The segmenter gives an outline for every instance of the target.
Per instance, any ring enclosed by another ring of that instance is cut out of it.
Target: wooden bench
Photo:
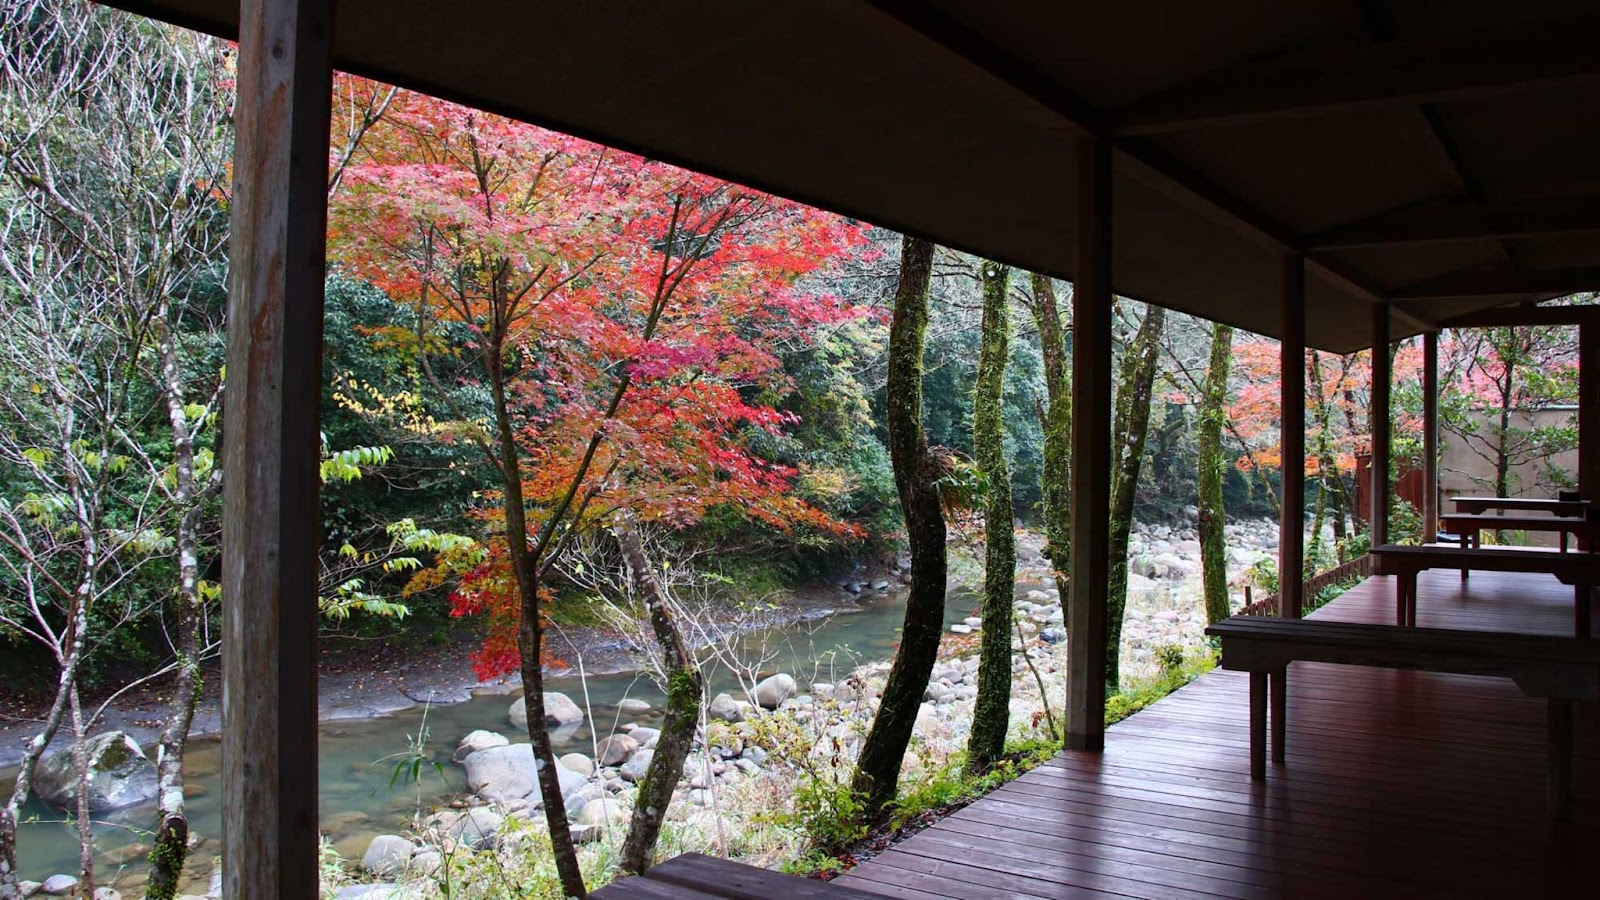
[[[1269,698],[1273,762],[1283,763],[1286,725],[1286,673],[1289,663],[1300,661],[1504,677],[1511,678],[1526,695],[1547,699],[1548,805],[1552,818],[1566,818],[1570,801],[1572,700],[1600,701],[1600,641],[1552,636],[1414,628],[1380,625],[1235,616],[1205,629],[1207,634],[1221,639],[1221,667],[1250,673],[1250,766],[1252,779],[1265,779]]]
[[[1371,551],[1373,575],[1396,575],[1396,624],[1415,627],[1416,623],[1417,575],[1421,570],[1438,568],[1506,572],[1550,574],[1563,583],[1574,588],[1574,636],[1589,637],[1591,633],[1593,589],[1600,587],[1600,554],[1564,554],[1538,550],[1502,549],[1467,549],[1436,545],[1419,546],[1381,545]]]
[[[1480,514],[1492,509],[1517,513],[1544,513],[1565,517],[1583,517],[1590,503],[1584,500],[1563,500],[1551,498],[1531,498],[1481,497],[1458,497],[1450,498],[1458,514]]]
[[[884,900],[881,896],[845,886],[772,871],[697,853],[687,853],[651,866],[643,875],[622,878],[590,894],[595,900],[694,900],[698,898],[724,898],[728,900]]]
[[[1496,515],[1460,512],[1440,515],[1440,525],[1443,530],[1460,536],[1464,548],[1480,547],[1480,532],[1484,530],[1559,532],[1561,552],[1568,552],[1568,535],[1576,535],[1587,547],[1596,548],[1595,535],[1600,528],[1585,517],[1577,516],[1519,515]]]

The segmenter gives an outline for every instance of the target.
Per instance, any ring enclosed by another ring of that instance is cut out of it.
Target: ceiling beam
[[[1498,270],[1454,272],[1392,291],[1393,297],[1400,300],[1426,300],[1475,297],[1538,295],[1557,296],[1600,290],[1600,267],[1576,267],[1534,271]]]
[[[1416,41],[1397,40],[1367,45],[1297,51],[1225,68],[1119,109],[1111,115],[1113,133],[1120,136],[1148,135],[1396,102],[1435,102],[1542,88],[1600,77],[1600,55],[1593,52],[1593,36],[1600,27],[1600,18],[1593,15],[1546,21],[1445,38]]]
[[[1521,305],[1488,309],[1447,318],[1440,322],[1441,327],[1465,328],[1480,327],[1506,327],[1540,325],[1576,325],[1600,321],[1600,305],[1574,305],[1552,306]]]
[[[899,24],[1056,115],[1064,125],[1077,132],[1098,137],[1109,137],[1111,130],[1105,116],[1022,63],[1008,50],[991,42],[927,4],[905,0],[870,0],[871,4]],[[1286,253],[1303,253],[1305,249],[1291,230],[1272,221],[1146,143],[1118,139],[1112,143],[1129,174],[1250,239]],[[1307,265],[1318,275],[1372,303],[1385,303],[1384,296],[1335,262],[1307,254]]]
[[[1307,247],[1320,251],[1397,244],[1515,238],[1600,230],[1600,196],[1582,196],[1504,203],[1451,202],[1397,209],[1328,230],[1307,239]]]

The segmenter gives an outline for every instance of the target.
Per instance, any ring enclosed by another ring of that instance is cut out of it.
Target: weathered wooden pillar
[[[1592,502],[1600,501],[1600,326],[1593,318],[1585,318],[1578,326],[1579,354],[1578,464],[1579,489],[1583,498]]]
[[[332,4],[315,0],[243,0],[241,7],[228,321],[223,560],[223,895],[232,898],[315,898],[318,894],[317,715],[317,567],[320,399],[331,74]]]
[[[1438,533],[1439,497],[1439,437],[1438,408],[1439,396],[1438,373],[1438,332],[1428,331],[1423,334],[1423,362],[1422,385],[1423,413],[1423,474],[1422,539],[1424,543],[1432,542]]]
[[[1303,256],[1295,252],[1284,257],[1281,290],[1280,384],[1281,436],[1281,489],[1279,551],[1279,616],[1283,618],[1301,618],[1303,604],[1305,527],[1304,494],[1306,365],[1305,326],[1305,268]]]
[[[1370,404],[1371,426],[1371,482],[1369,515],[1373,547],[1388,542],[1387,513],[1389,507],[1390,427],[1391,360],[1390,355],[1390,312],[1386,303],[1374,306]]]
[[[1073,302],[1073,333],[1072,538],[1070,560],[1069,646],[1067,748],[1100,752],[1104,746],[1105,686],[1110,535],[1109,530],[1111,462],[1110,447],[1112,359],[1111,340],[1112,289],[1111,284],[1111,147],[1106,140],[1084,137],[1078,143],[1078,220]]]

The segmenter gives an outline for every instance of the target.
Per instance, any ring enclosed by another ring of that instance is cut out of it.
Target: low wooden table
[[[1563,583],[1574,588],[1574,632],[1576,637],[1587,637],[1591,634],[1592,600],[1595,588],[1600,587],[1600,554],[1556,553],[1542,550],[1494,549],[1469,549],[1435,545],[1420,546],[1381,545],[1371,551],[1373,575],[1396,575],[1396,623],[1403,626],[1416,627],[1417,574],[1422,570],[1439,568],[1507,572],[1550,574]]]
[[[1221,668],[1250,673],[1250,764],[1252,780],[1265,780],[1270,706],[1271,757],[1277,764],[1285,761],[1286,713],[1286,670],[1290,663],[1301,661],[1504,677],[1512,679],[1525,694],[1547,700],[1548,808],[1552,818],[1563,819],[1568,816],[1571,790],[1572,701],[1600,701],[1600,641],[1540,635],[1399,627],[1384,625],[1235,616],[1205,629],[1221,642]]]
[[[1459,514],[1481,514],[1493,509],[1514,513],[1544,513],[1566,517],[1583,517],[1590,504],[1585,500],[1563,500],[1551,498],[1515,498],[1478,496],[1450,498]]]
[[[1447,532],[1460,535],[1465,549],[1473,549],[1480,546],[1480,531],[1487,530],[1533,531],[1560,533],[1561,538],[1560,550],[1567,553],[1569,535],[1579,536],[1591,549],[1596,547],[1595,536],[1600,527],[1581,516],[1561,516],[1521,514],[1493,515],[1478,513],[1451,513],[1439,516],[1441,527]]]

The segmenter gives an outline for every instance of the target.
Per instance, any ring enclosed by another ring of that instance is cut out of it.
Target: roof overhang
[[[1600,31],[1600,4],[1592,2],[1465,0],[1450,4],[1303,2],[1048,4],[1016,0],[863,3],[846,0],[524,3],[495,0],[339,0],[334,51],[338,67],[689,167],[1028,269],[1072,278],[1076,138],[1090,134],[1114,141],[1114,288],[1120,293],[1272,336],[1279,334],[1281,267],[1284,254],[1306,254],[1308,344],[1339,353],[1369,346],[1372,304],[1389,303],[1396,338],[1479,312],[1600,286],[1600,117],[1595,106],[1600,59],[1586,44]],[[227,0],[114,0],[114,5],[223,36],[236,35],[238,4]]]

